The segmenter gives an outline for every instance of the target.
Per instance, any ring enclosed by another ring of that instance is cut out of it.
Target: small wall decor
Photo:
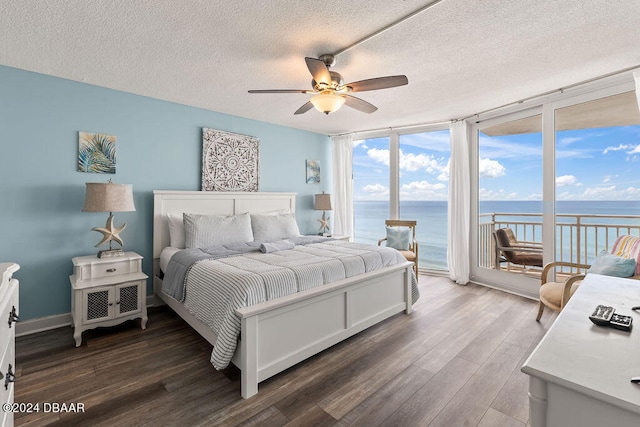
[[[259,139],[255,137],[232,133],[209,128],[203,128],[202,187],[202,191],[258,191],[259,173]]]
[[[313,184],[320,183],[320,162],[316,160],[306,160],[306,183]]]
[[[99,133],[92,133],[80,131],[78,139],[78,171],[82,172],[99,173],[107,173],[116,174],[116,136]]]

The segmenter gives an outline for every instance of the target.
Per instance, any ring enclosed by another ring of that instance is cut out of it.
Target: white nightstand
[[[74,274],[70,276],[70,280],[72,288],[72,314],[74,326],[74,336],[77,348],[82,342],[82,332],[89,329],[113,326],[131,319],[141,318],[141,327],[145,330],[147,321],[146,298],[146,286],[148,276],[142,272],[142,257],[134,252],[125,252],[124,257],[110,258],[98,258],[94,255],[73,258]]]

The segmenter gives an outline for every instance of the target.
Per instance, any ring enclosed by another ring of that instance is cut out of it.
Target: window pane
[[[542,262],[542,256],[540,244],[542,240],[542,150],[541,115],[511,121],[482,129],[479,134],[478,183],[479,212],[478,225],[478,266],[516,273],[528,272],[539,267]],[[510,228],[520,245],[530,247],[535,255],[527,256],[521,252],[496,249],[493,230]]]
[[[385,137],[354,141],[353,161],[354,205],[354,241],[376,245],[378,240],[385,236],[384,220],[389,219],[389,176],[390,172],[389,163],[389,138]]]
[[[447,221],[450,139],[449,130],[413,134],[399,135],[399,151],[400,219],[417,220],[416,234],[419,248],[419,268],[442,270],[447,270]]]
[[[638,235],[640,228],[640,116],[634,91],[628,92],[562,108],[556,111],[556,260],[591,264],[600,251],[609,250],[618,235]]]

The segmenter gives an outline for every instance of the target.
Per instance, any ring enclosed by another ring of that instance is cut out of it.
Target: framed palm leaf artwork
[[[78,171],[82,172],[115,174],[116,170],[116,136],[99,133],[92,133],[79,131],[78,160]]]

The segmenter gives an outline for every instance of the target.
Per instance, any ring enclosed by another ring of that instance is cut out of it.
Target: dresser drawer
[[[17,305],[18,297],[18,287],[15,280],[11,280],[6,286],[7,288],[0,305],[0,354],[9,343],[13,343],[15,328],[15,322],[12,322],[9,326],[9,319],[13,309],[16,316],[18,313],[18,309]]]
[[[9,403],[13,403],[14,387],[14,383],[11,381],[6,381],[7,375],[10,369],[11,374],[15,375],[15,364],[14,348],[13,343],[2,350],[2,357],[0,361],[0,371],[2,375],[2,379],[0,381],[0,404]]]

